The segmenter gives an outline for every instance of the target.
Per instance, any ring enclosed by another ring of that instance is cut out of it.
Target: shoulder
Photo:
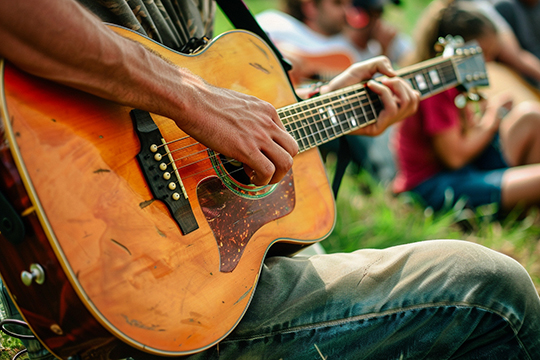
[[[293,17],[287,14],[277,10],[266,10],[256,15],[256,20],[265,31],[274,32],[284,32],[282,33],[290,32],[309,31],[308,27],[300,21]]]

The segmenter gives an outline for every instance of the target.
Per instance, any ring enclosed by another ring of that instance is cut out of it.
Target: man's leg
[[[192,358],[199,359],[355,359],[540,359],[540,300],[529,276],[519,264],[509,257],[475,244],[463,241],[442,240],[410,244],[383,250],[362,250],[349,254],[337,254],[314,256],[310,258],[271,258],[266,261],[254,298],[245,316],[233,333],[217,346]]]

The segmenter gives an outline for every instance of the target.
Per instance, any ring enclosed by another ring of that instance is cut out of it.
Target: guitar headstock
[[[445,38],[441,38],[436,46],[440,46],[444,47],[442,57],[451,57],[455,67],[455,72],[458,79],[458,82],[463,89],[468,92],[475,88],[489,85],[489,81],[482,50],[476,41],[470,41],[465,44],[461,37],[454,37],[448,36]]]

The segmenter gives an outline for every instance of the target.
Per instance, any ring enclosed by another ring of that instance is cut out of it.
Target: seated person
[[[495,60],[506,65],[515,71],[537,88],[539,88],[540,82],[540,58],[528,49],[523,47],[518,40],[513,30],[506,20],[498,11],[494,5],[498,0],[446,0],[443,2],[447,4],[456,1],[462,2],[462,6],[466,7],[470,10],[477,10],[490,19],[497,29],[501,44],[501,48]]]
[[[478,115],[470,102],[459,109],[454,100],[462,96],[457,89],[450,89],[421,102],[418,112],[399,125],[395,141],[398,166],[398,174],[393,184],[395,193],[411,191],[417,194],[430,206],[437,210],[454,205],[459,198],[466,198],[471,207],[494,203],[505,213],[519,205],[527,206],[540,204],[540,124],[540,107],[538,103],[523,102],[512,108],[512,100],[508,94],[503,93],[481,102],[481,110]],[[439,37],[461,35],[466,42],[475,38],[483,49],[486,60],[495,59],[500,48],[498,35],[492,23],[479,12],[464,10],[458,2],[447,7],[442,7],[429,26],[418,28],[418,50],[416,62],[435,56],[433,45]]]
[[[290,75],[294,84],[304,84],[316,81],[328,81],[354,63],[371,57],[355,49],[344,35],[343,30],[346,20],[346,13],[350,0],[310,0],[306,1],[298,0],[283,0],[281,6],[284,11],[274,10],[267,10],[257,15],[257,21],[284,55],[293,65]]]
[[[408,36],[401,32],[392,24],[386,21],[382,18],[384,7],[389,3],[400,4],[399,0],[353,0],[351,9],[347,13],[347,25],[345,28],[345,33],[358,50],[370,56],[386,55],[394,64],[401,64],[405,55],[412,50],[413,45],[411,40]]]

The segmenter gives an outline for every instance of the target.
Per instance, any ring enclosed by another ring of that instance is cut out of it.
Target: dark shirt
[[[212,37],[215,8],[214,0],[76,0],[99,17],[102,21],[122,26],[138,32],[174,50],[179,50],[191,38]]]

